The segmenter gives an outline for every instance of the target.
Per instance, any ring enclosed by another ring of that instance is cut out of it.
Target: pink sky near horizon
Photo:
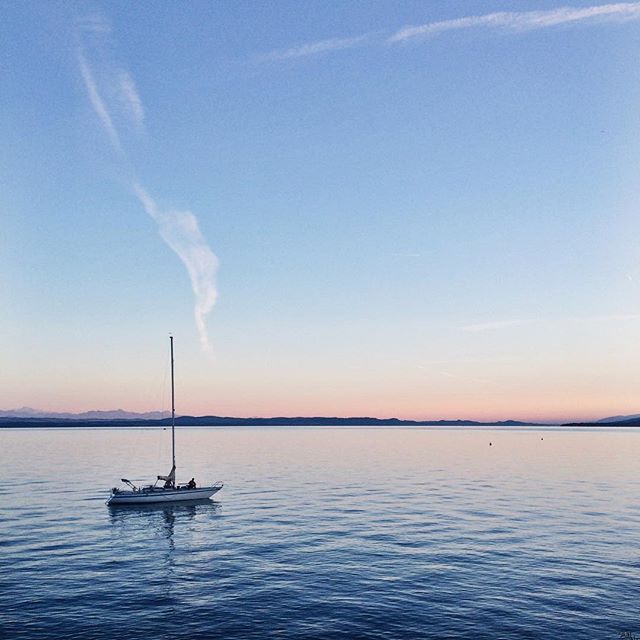
[[[318,388],[312,393],[291,386],[280,389],[265,385],[257,391],[227,384],[220,384],[215,392],[195,383],[179,382],[176,386],[177,399],[176,412],[185,415],[222,415],[242,417],[307,416],[362,416],[416,420],[467,419],[489,422],[508,419],[546,423],[594,420],[609,416],[639,413],[638,407],[631,393],[605,397],[577,389],[571,395],[562,389],[492,392],[469,388],[451,393],[430,393],[427,388],[418,396],[415,389],[392,389],[372,395],[366,389],[341,388]],[[29,406],[39,410],[62,412],[121,409],[138,412],[170,410],[169,392],[135,392],[135,386],[104,381],[98,390],[84,384],[67,387],[54,384],[36,393],[15,394],[15,405],[0,407],[6,409]]]
[[[181,414],[195,415],[264,416],[365,416],[422,420],[456,419],[558,422],[593,420],[609,416],[639,413],[635,380],[640,379],[640,354],[631,337],[636,322],[620,326],[617,336],[600,349],[583,350],[579,344],[552,357],[536,357],[537,342],[515,341],[507,335],[478,334],[447,358],[436,352],[430,358],[413,356],[403,347],[398,358],[393,357],[394,344],[373,354],[350,352],[314,354],[312,344],[292,358],[291,351],[265,349],[265,355],[219,346],[214,359],[203,357],[195,341],[180,340],[176,349],[176,411]],[[30,355],[16,353],[6,361],[14,363],[0,382],[0,410],[26,406],[48,411],[71,412],[120,409],[141,412],[170,409],[168,353],[162,337],[157,344],[152,335],[147,342],[119,347],[115,343],[99,346],[89,338],[77,349],[66,351],[58,358],[41,355],[35,348]]]

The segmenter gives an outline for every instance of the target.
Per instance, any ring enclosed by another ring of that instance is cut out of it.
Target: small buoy
[[[541,437],[541,441],[545,440],[543,439],[545,438]]]
[[[490,441],[489,446],[492,446],[492,444]]]

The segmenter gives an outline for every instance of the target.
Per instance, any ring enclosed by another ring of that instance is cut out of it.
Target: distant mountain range
[[[183,416],[176,416],[176,425],[181,426],[533,426],[539,423],[510,420],[487,422],[466,419],[448,420],[406,420],[395,418],[353,417],[252,417],[248,418],[220,416]],[[117,426],[169,426],[171,422],[169,411],[131,412],[120,409],[110,410],[96,410],[79,413],[42,411],[27,407],[18,409],[0,410],[0,427],[94,426],[98,427]],[[640,414],[609,416],[592,422],[568,423],[564,426],[640,426]]]
[[[592,422],[586,422],[568,423],[562,426],[596,426],[617,427],[615,426],[625,427],[640,426],[640,414],[633,414],[635,415],[623,416],[614,416],[596,421]]]
[[[426,421],[405,420],[396,418],[350,417],[256,417],[248,418],[209,416],[194,417],[190,416],[181,416],[176,418],[176,424],[183,426],[492,426],[496,425],[509,426],[525,426],[531,423],[520,422],[511,420],[496,422],[481,422],[470,420],[448,420]],[[164,424],[171,424],[171,419],[159,421]]]
[[[471,420],[433,420],[425,421],[405,420],[394,418],[350,417],[257,417],[246,418],[217,416],[176,416],[176,425],[181,426],[496,426],[526,426],[532,423],[511,420],[492,422],[482,422]],[[132,413],[121,410],[107,411],[91,411],[77,414],[69,413],[43,412],[28,408],[0,412],[0,427],[95,426],[99,427],[114,426],[169,426],[171,422],[170,413],[164,412]]]
[[[95,410],[79,413],[57,412],[50,412],[37,410],[29,407],[22,407],[22,408],[10,410],[0,410],[0,419],[5,418],[50,419],[79,420],[108,420],[133,419],[154,420],[166,418],[171,416],[171,412],[167,411],[162,412],[158,411],[142,413],[130,412],[120,409],[103,411],[99,410]]]
[[[601,419],[596,421],[596,423],[601,424],[613,423],[626,422],[632,420],[640,420],[640,414],[633,414],[629,415],[623,415],[613,416]]]

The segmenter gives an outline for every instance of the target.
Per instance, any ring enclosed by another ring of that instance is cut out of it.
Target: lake
[[[170,470],[170,431],[155,429],[0,429],[0,638],[172,639],[227,638],[463,638],[617,639],[621,630],[640,634],[640,429],[487,428],[179,428],[177,432],[178,480],[225,481],[214,501],[176,506],[106,507],[109,490],[122,477],[144,482]]]

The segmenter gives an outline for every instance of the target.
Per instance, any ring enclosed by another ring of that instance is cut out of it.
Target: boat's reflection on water
[[[184,560],[198,547],[202,549],[203,540],[212,552],[215,538],[210,531],[216,527],[216,516],[222,505],[209,499],[200,499],[192,501],[176,503],[132,505],[109,505],[108,508],[114,541],[118,548],[137,558],[134,575],[145,575],[145,588],[153,591],[152,599],[155,604],[164,603],[172,612],[177,605],[175,587],[189,571],[189,562]],[[184,587],[178,587],[178,592]]]
[[[201,499],[176,503],[159,503],[135,505],[109,505],[108,509],[112,525],[118,530],[119,537],[130,535],[136,536],[141,533],[148,537],[151,532],[168,539],[170,551],[174,549],[174,539],[176,528],[180,523],[191,524],[196,520],[209,516],[214,517],[220,510],[221,504],[208,499]]]

